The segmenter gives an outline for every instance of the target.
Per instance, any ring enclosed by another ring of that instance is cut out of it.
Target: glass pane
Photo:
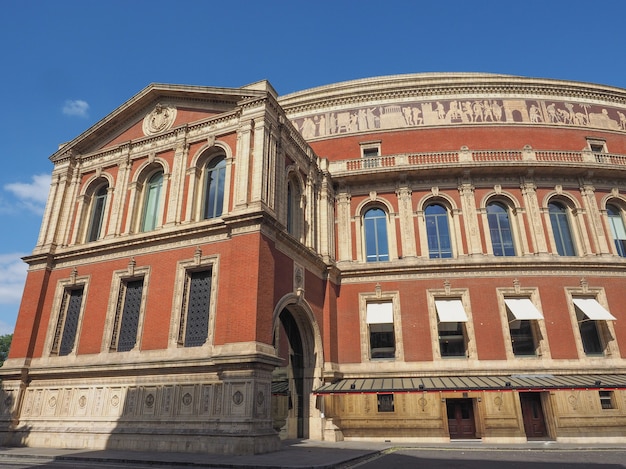
[[[395,358],[395,339],[393,327],[393,324],[389,323],[382,324],[370,324],[370,342],[371,358]]]
[[[551,203],[548,205],[552,229],[558,254],[562,256],[574,256],[575,252],[569,224],[568,215],[565,207],[560,204],[555,203]]]
[[[463,324],[459,322],[455,323],[439,323],[439,338],[440,352],[442,357],[466,357],[466,352],[464,330]]]
[[[223,210],[224,192],[225,170],[226,163],[224,159],[218,159],[212,161],[207,168],[205,195],[205,200],[204,219],[212,218],[221,216]]]
[[[425,216],[429,254],[429,258],[448,258],[452,257],[451,245],[447,210],[441,205],[435,204],[426,207]]]
[[[506,208],[500,204],[496,203],[492,203],[487,206],[487,215],[494,255],[499,256],[514,256],[515,252],[514,247],[508,212]]]
[[[89,227],[87,241],[94,241],[99,239],[101,233],[103,221],[104,209],[106,201],[108,185],[98,190],[94,197],[92,205],[92,210]]]
[[[603,349],[597,325],[597,321],[590,320],[586,320],[579,323],[581,337],[585,354],[590,355],[603,355],[604,350]]]
[[[366,259],[368,262],[377,261],[384,261],[389,260],[388,243],[386,224],[386,215],[383,210],[377,208],[368,210],[365,214],[364,219],[365,245],[366,249]]]
[[[621,212],[617,207],[611,205],[607,205],[607,212],[612,234],[618,254],[623,257],[626,257],[626,230]]]
[[[520,320],[518,321],[513,321],[510,325],[510,331],[513,353],[517,356],[536,356],[536,350],[533,333],[532,324],[530,320]]]
[[[142,227],[142,231],[150,231],[156,229],[158,216],[160,209],[160,194],[163,178],[163,174],[160,172],[153,176],[148,183],[148,187],[146,189],[146,195],[144,203],[144,213]]]

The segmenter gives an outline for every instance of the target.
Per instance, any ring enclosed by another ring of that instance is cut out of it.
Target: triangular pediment
[[[108,148],[112,148],[130,141],[135,141],[163,133],[175,128],[221,115],[236,112],[242,102],[264,96],[268,93],[276,97],[276,92],[266,80],[239,88],[225,88],[194,86],[161,84],[151,84],[70,142],[63,145],[50,158],[53,162],[70,152],[74,154],[89,154]]]

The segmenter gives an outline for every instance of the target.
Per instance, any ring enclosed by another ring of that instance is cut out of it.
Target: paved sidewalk
[[[469,440],[438,444],[400,443],[368,441],[331,443],[305,440],[303,441],[285,441],[279,451],[257,455],[230,456],[193,453],[167,453],[106,450],[102,451],[21,447],[17,448],[0,447],[0,467],[3,460],[19,458],[37,459],[43,461],[60,461],[64,460],[89,461],[150,464],[156,467],[160,464],[174,464],[184,466],[202,468],[259,468],[264,469],[277,468],[305,468],[326,469],[346,467],[374,457],[386,451],[396,448],[409,448],[447,451],[496,450],[500,451],[513,450],[531,450],[544,451],[548,450],[567,451],[583,450],[588,451],[599,451],[624,450],[623,445],[612,444],[594,445],[575,445],[552,442],[532,442],[514,445],[496,445],[484,444],[479,440]]]

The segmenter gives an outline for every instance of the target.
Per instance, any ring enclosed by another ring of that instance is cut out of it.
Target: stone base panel
[[[272,427],[270,374],[250,372],[247,376],[233,376],[223,380],[215,374],[193,375],[179,375],[180,383],[175,375],[132,378],[132,382],[107,382],[104,378],[76,380],[66,383],[56,381],[34,382],[20,392],[20,383],[4,380],[0,411],[0,444],[64,448],[117,449],[214,452],[226,454],[256,453],[276,450],[279,445],[279,437]]]

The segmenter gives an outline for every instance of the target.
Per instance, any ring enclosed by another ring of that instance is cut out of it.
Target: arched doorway
[[[307,304],[293,294],[294,298],[284,298],[276,308],[274,318],[274,345],[277,354],[283,363],[274,371],[272,387],[272,415],[275,427],[282,439],[307,438],[321,439],[321,415],[312,392],[321,382],[321,343],[320,336],[311,311]]]

